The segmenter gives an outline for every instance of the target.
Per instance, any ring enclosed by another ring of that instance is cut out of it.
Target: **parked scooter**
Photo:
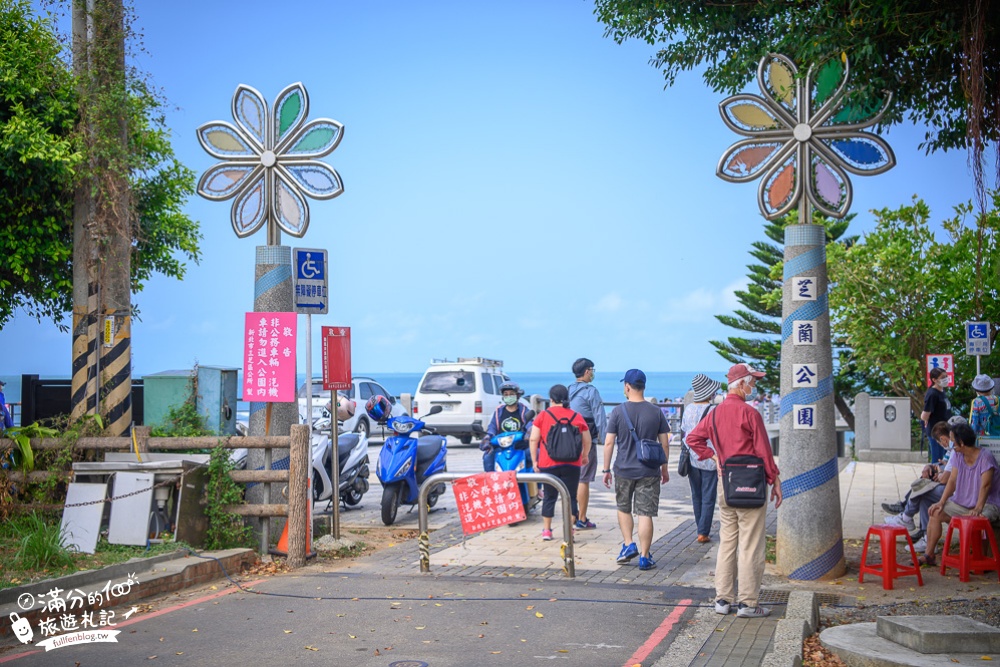
[[[363,495],[370,487],[368,480],[370,475],[368,451],[368,438],[362,433],[343,433],[338,436],[339,487],[338,497],[347,507],[359,505]],[[312,493],[314,501],[333,500],[333,484],[330,476],[332,452],[332,442],[329,437],[331,420],[328,413],[324,411],[324,416],[314,422],[312,434]]]
[[[394,433],[384,441],[376,467],[376,473],[383,486],[383,494],[381,504],[381,514],[384,525],[393,525],[400,504],[415,505],[419,498],[420,485],[431,475],[446,471],[447,446],[445,437],[440,435],[420,435],[421,431],[431,431],[423,421],[407,416],[391,417],[391,403],[384,396],[372,396],[366,405],[366,410],[373,423],[386,424]],[[436,485],[429,493],[427,499],[428,506],[433,508],[446,486],[442,483]],[[436,414],[442,411],[442,406],[434,406],[427,414]]]
[[[533,472],[533,468],[528,463],[527,451],[529,447],[528,437],[523,431],[501,432],[491,438],[490,444],[495,453],[495,467],[504,472],[508,471],[521,472]],[[540,501],[537,497],[537,485],[531,485],[535,490],[535,496],[531,495],[528,483],[523,482],[519,484],[522,503],[526,512],[533,508]],[[534,412],[528,412],[529,423],[534,416]]]

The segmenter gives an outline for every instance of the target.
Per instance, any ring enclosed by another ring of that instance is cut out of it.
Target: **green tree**
[[[762,392],[770,394],[780,393],[782,283],[784,230],[786,226],[798,223],[798,211],[793,211],[777,220],[764,222],[764,232],[770,241],[757,241],[752,244],[751,256],[759,262],[747,265],[749,282],[746,289],[736,291],[735,296],[743,307],[730,315],[715,315],[723,325],[760,336],[752,337],[731,336],[724,341],[710,341],[720,355],[730,363],[750,362],[768,374],[759,383]],[[835,379],[835,402],[843,418],[853,427],[853,415],[844,397],[857,393],[860,379],[854,372],[834,333],[835,360],[837,364]],[[844,236],[855,214],[850,215],[844,220],[832,220],[813,211],[813,223],[826,226],[827,244],[852,245],[858,238]]]
[[[644,0],[596,0],[595,14],[606,27],[606,35],[620,43],[630,38],[640,39],[658,48],[650,63],[661,69],[669,87],[681,71],[704,68],[704,80],[717,92],[734,93],[749,83],[761,58],[769,52],[783,53],[797,63],[810,65],[845,52],[850,58],[852,88],[856,90],[856,100],[879,98],[887,90],[895,100],[884,121],[888,124],[899,123],[905,116],[929,128],[922,146],[928,150],[969,148],[980,210],[986,206],[982,178],[984,145],[1000,139],[1000,3],[929,0],[873,0],[866,2],[748,2],[737,0],[707,2]]]
[[[975,371],[975,359],[964,355],[964,321],[985,319],[995,323],[1000,321],[997,287],[1000,276],[1000,196],[992,195],[993,209],[976,217],[972,227],[965,223],[973,209],[970,203],[957,208],[955,217],[941,223],[947,238],[940,242],[930,228],[930,208],[919,199],[896,210],[883,209],[876,212],[876,228],[851,248],[830,247],[830,303],[832,325],[847,338],[852,360],[896,394],[909,397],[914,411],[921,412],[925,388],[925,354],[955,354],[957,386],[952,397],[955,406],[966,406],[973,395],[968,385]],[[984,373],[1000,369],[995,356],[983,357]]]
[[[0,153],[0,296],[0,327],[9,321],[19,308],[38,320],[51,319],[59,325],[72,307],[73,189],[87,162],[86,143],[78,134],[79,111],[75,81],[62,58],[62,47],[48,19],[34,15],[27,0],[18,0],[0,5]],[[157,101],[140,82],[134,80],[129,98],[130,179],[135,210],[132,238],[133,256],[131,275],[133,291],[138,291],[154,272],[182,279],[186,260],[200,260],[198,224],[181,212],[183,203],[194,191],[195,175],[175,158]]]

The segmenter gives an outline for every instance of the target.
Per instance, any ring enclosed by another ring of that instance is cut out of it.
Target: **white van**
[[[470,444],[473,439],[483,437],[494,412],[502,402],[500,388],[503,382],[511,380],[502,372],[503,361],[475,357],[471,358],[459,358],[455,361],[434,360],[423,376],[412,401],[413,416],[424,421],[442,435],[450,435],[460,439],[462,444]],[[429,410],[438,404],[444,409],[439,413],[425,417]]]

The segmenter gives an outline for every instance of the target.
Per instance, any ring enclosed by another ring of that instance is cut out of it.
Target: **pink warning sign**
[[[250,402],[291,402],[295,400],[296,384],[296,335],[297,315],[290,312],[249,312],[245,318],[244,370],[243,400]]]

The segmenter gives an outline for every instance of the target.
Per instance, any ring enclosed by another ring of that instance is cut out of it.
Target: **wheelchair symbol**
[[[975,326],[970,328],[969,337],[975,339],[981,339],[986,338],[986,327]]]
[[[322,266],[312,259],[312,254],[307,252],[305,260],[300,264],[299,273],[302,278],[307,279],[321,278],[323,273]]]

